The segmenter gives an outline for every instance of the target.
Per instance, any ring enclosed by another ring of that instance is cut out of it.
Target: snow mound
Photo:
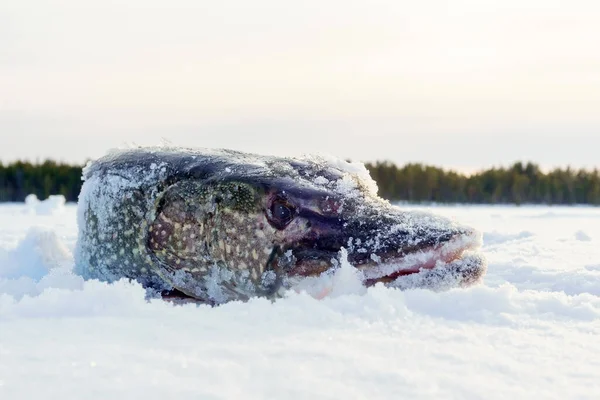
[[[305,293],[317,299],[322,299],[326,297],[338,297],[344,295],[361,295],[366,293],[366,288],[363,284],[363,275],[347,261],[347,250],[342,248],[339,257],[340,267],[329,273],[322,274],[321,276],[304,279],[298,284],[294,286],[290,292]]]
[[[534,236],[534,234],[530,232],[526,231],[515,233],[502,233],[495,231],[491,232],[485,232],[483,236],[483,242],[487,245],[496,244],[500,244],[512,241],[521,241],[519,240],[530,238]]]
[[[29,194],[25,199],[25,203],[29,212],[38,215],[52,215],[62,213],[64,213],[66,201],[65,197],[62,195],[51,195],[46,200],[40,201],[35,194]]]
[[[5,253],[2,262],[0,262],[0,277],[8,278],[12,278],[24,276],[38,280],[45,276],[52,269],[72,266],[72,256],[70,252],[60,240],[55,232],[49,228],[39,227],[33,227],[27,233],[25,237],[16,248]]]
[[[585,232],[580,230],[575,233],[575,239],[579,241],[590,241],[593,239]]]
[[[0,249],[0,294],[5,293],[17,298],[27,295],[38,295],[47,288],[79,288],[81,279],[72,274],[73,260],[71,252],[62,242],[56,233],[51,228],[37,227],[31,227],[27,233],[24,239],[20,241],[16,248],[10,249]]]

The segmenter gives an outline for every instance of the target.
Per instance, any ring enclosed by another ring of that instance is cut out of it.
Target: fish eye
[[[282,199],[276,199],[272,204],[270,208],[269,219],[271,223],[275,228],[279,229],[283,229],[293,220],[295,212],[295,208],[289,203]]]

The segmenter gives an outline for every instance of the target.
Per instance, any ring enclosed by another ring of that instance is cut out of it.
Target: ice
[[[65,205],[61,214],[40,215],[29,212],[29,205],[0,205],[0,399],[47,398],[77,399],[132,398],[158,399],[173,398],[382,398],[436,399],[440,398],[491,399],[519,398],[599,398],[600,390],[600,248],[595,241],[600,235],[600,208],[533,207],[435,206],[432,211],[479,228],[483,233],[483,252],[490,263],[482,285],[441,291],[421,289],[401,290],[377,285],[368,289],[360,284],[361,275],[340,256],[340,268],[305,287],[297,287],[275,302],[256,297],[247,302],[231,302],[218,307],[190,304],[179,305],[155,299],[148,300],[146,291],[138,284],[122,280],[109,284],[74,276],[72,253],[77,234],[75,205]],[[424,210],[432,207],[401,206],[410,210]]]

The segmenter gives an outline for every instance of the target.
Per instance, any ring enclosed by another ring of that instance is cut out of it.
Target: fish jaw
[[[313,241],[305,242],[303,248],[293,250],[295,266],[287,272],[292,276],[308,277],[330,272],[339,266],[340,251],[344,249],[348,263],[356,268],[363,277],[364,285],[368,287],[380,283],[390,286],[403,286],[403,280],[410,275],[427,275],[427,271],[435,271],[434,275],[441,276],[445,274],[459,278],[455,286],[466,286],[480,281],[487,269],[486,260],[477,253],[482,244],[482,234],[472,228],[458,224],[451,220],[430,214],[394,211],[398,218],[358,224],[347,223],[342,230],[339,225],[332,225],[329,231],[323,224],[319,225],[319,234]]]
[[[365,286],[372,286],[378,283],[391,284],[413,274],[426,273],[437,268],[438,273],[451,272],[465,263],[469,265],[468,276],[464,276],[464,280],[473,283],[478,282],[485,273],[487,267],[485,258],[478,253],[480,242],[476,236],[458,236],[445,243],[427,248],[399,257],[390,257],[382,261],[366,264],[356,267],[363,273]]]

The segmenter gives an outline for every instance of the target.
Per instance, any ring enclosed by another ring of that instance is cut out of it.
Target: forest
[[[600,204],[600,174],[598,170],[593,171],[557,168],[544,173],[537,164],[518,162],[507,168],[493,168],[468,175],[461,174],[435,167],[418,164],[409,164],[399,167],[389,162],[380,162],[366,165],[374,179],[378,183],[380,196],[394,201],[455,203],[506,204],[591,204],[596,205]]]
[[[432,166],[415,163],[399,166],[388,161],[365,164],[378,185],[380,195],[391,201],[451,203],[510,204],[600,204],[600,174],[598,170],[555,169],[550,171],[542,171],[539,166],[533,163],[517,163],[505,168],[493,168],[468,175]],[[43,199],[52,194],[62,194],[71,202],[76,201],[82,184],[81,177],[81,166],[49,161],[34,163],[20,161],[5,165],[0,162],[0,202],[22,202],[27,195],[32,193]]]

